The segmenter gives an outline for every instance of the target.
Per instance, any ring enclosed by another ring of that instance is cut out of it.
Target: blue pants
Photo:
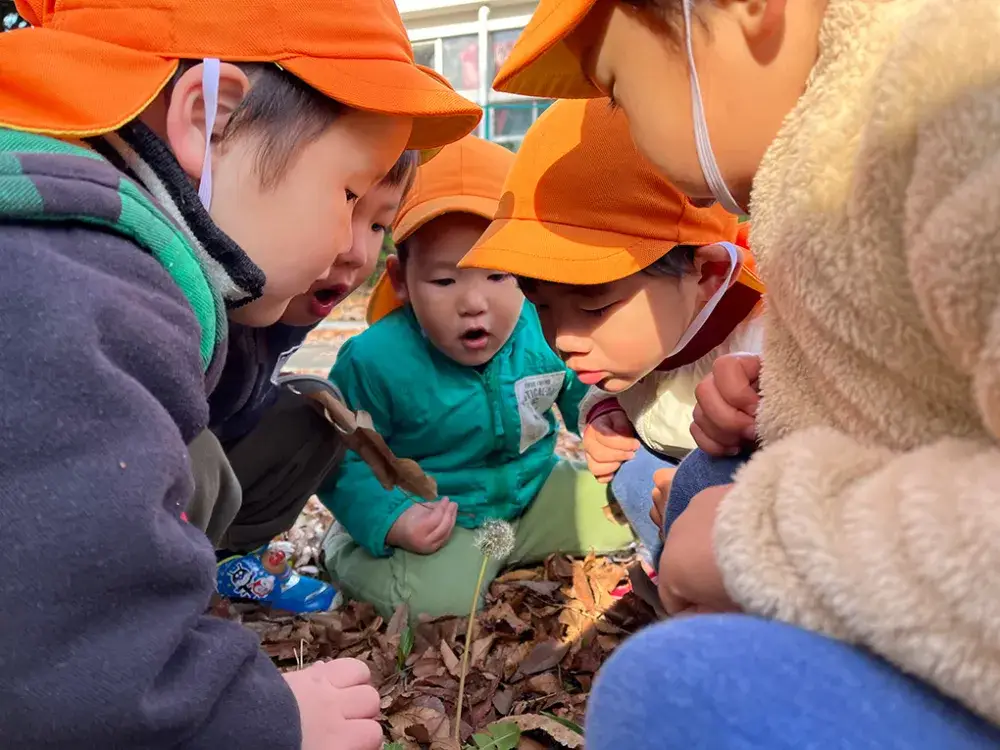
[[[692,451],[679,465],[673,460],[650,451],[642,445],[634,458],[622,465],[611,483],[612,493],[643,546],[646,562],[656,569],[662,549],[660,531],[648,516],[652,507],[653,473],[662,468],[677,467],[664,517],[664,536],[678,516],[684,511],[695,494],[706,488],[731,482],[733,474],[748,460],[749,453],[735,457],[713,458],[699,450]]]
[[[983,750],[1000,747],[1000,731],[930,687],[906,675],[866,651],[785,624],[739,615],[695,616],[661,623],[637,634],[618,648],[600,671],[589,701],[586,732],[588,750],[660,749],[697,750],[805,750],[918,750]]]
[[[687,507],[693,497],[703,490],[711,487],[730,483],[735,473],[749,458],[749,452],[732,457],[713,457],[696,448],[679,465],[672,484],[664,517],[664,530],[665,534],[676,519]]]
[[[652,452],[641,445],[634,458],[621,466],[611,482],[611,491],[643,547],[641,552],[646,562],[656,569],[662,548],[659,530],[650,517],[652,506],[653,475],[658,469],[678,466],[676,461]]]

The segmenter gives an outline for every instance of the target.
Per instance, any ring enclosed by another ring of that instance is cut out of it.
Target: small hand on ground
[[[700,448],[711,456],[736,456],[746,445],[756,440],[755,417],[760,398],[758,388],[761,361],[759,355],[741,354],[730,354],[720,357],[714,362],[712,372],[699,383],[695,391],[697,402],[693,415],[691,433]]]
[[[380,750],[383,744],[383,731],[376,720],[380,712],[380,695],[370,683],[371,675],[368,667],[360,660],[344,658],[314,664],[300,671],[286,673],[284,676],[298,703],[303,738],[301,750]]]
[[[433,502],[415,504],[405,510],[395,522],[386,537],[386,545],[397,547],[419,554],[431,554],[442,548],[451,536],[457,517],[458,505],[446,498]]]
[[[588,468],[599,482],[609,483],[623,463],[633,458],[640,445],[635,436],[634,428],[623,411],[618,410],[602,414],[587,425],[583,437],[583,446],[587,461]]]
[[[673,479],[677,468],[670,467],[657,470],[653,476],[655,486],[652,492],[652,506],[650,510],[650,518],[660,531],[661,538],[663,538],[663,531],[665,512]]]
[[[733,485],[722,485],[705,489],[693,498],[687,508],[674,522],[667,536],[660,562],[658,585],[660,598],[665,610],[671,615],[716,612],[731,612],[740,610],[726,592],[714,553],[713,536],[716,514],[719,506]]]

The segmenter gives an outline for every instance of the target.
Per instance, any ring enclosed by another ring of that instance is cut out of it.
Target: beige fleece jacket
[[[821,37],[821,54],[805,93],[766,155],[753,187],[751,243],[768,290],[759,430],[764,446],[739,474],[718,515],[714,543],[729,594],[748,611],[788,621],[870,648],[996,722],[1000,722],[1000,0],[830,0]]]

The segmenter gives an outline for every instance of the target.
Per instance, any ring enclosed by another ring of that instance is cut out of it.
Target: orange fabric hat
[[[415,118],[408,149],[428,149],[457,140],[475,128],[481,117],[481,109],[414,65],[411,45],[393,0],[332,0],[294,4],[282,12],[274,2],[257,0],[16,0],[18,10],[35,28],[0,34],[0,126],[67,137],[97,135],[115,130],[140,114],[169,82],[181,59],[217,58],[231,62],[274,62],[318,91],[346,105],[367,111]]]
[[[553,105],[529,128],[508,178],[494,222],[461,264],[498,270],[557,283],[588,285],[610,282],[638,272],[680,244],[705,245],[723,241],[735,243],[739,232],[738,219],[718,206],[700,209],[655,170],[633,145],[626,117],[612,111],[605,100],[562,100]]]
[[[414,184],[396,217],[393,228],[393,238],[396,243],[402,242],[431,220],[447,213],[470,213],[491,221],[497,210],[505,180],[514,162],[514,154],[500,145],[472,136],[468,136],[457,142],[446,146],[428,163],[421,165],[417,172]],[[370,325],[401,306],[387,275],[383,272],[370,298],[366,318]]]
[[[567,39],[597,4],[597,0],[541,0],[528,24],[520,35],[507,59],[495,76],[492,87],[498,91],[551,98],[592,98],[605,96],[582,71],[578,50],[589,46],[597,40],[575,40],[567,44]]]

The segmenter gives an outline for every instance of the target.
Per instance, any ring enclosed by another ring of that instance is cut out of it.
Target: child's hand
[[[601,415],[588,424],[583,434],[583,445],[586,456],[588,468],[598,481],[604,483],[610,482],[622,463],[633,458],[640,444],[635,438],[634,428],[623,411],[615,410]]]
[[[431,554],[442,548],[450,537],[455,525],[459,505],[446,498],[438,501],[418,504],[410,507],[395,521],[386,537],[386,543],[390,546],[398,547],[419,554]]]
[[[659,529],[661,538],[663,538],[663,529],[665,512],[673,479],[677,468],[663,468],[656,471],[653,476],[655,486],[652,492],[652,506],[650,512],[650,519]]]
[[[694,497],[687,508],[674,522],[667,536],[660,562],[658,587],[661,601],[668,614],[722,612],[738,611],[725,589],[715,556],[713,541],[714,524],[718,507],[733,485],[722,485],[705,489]]]
[[[745,444],[756,439],[755,417],[760,398],[758,391],[758,380],[760,372],[760,356],[747,354],[729,354],[719,358],[714,362],[712,372],[702,380],[696,388],[697,405],[694,410],[691,433],[700,448],[711,456],[728,456],[737,455]]]
[[[356,659],[344,658],[314,664],[300,671],[285,673],[284,676],[298,703],[302,732],[302,750],[380,750],[383,743],[383,731],[376,720],[380,712],[380,697],[378,691],[370,685],[370,670],[364,663]]]

